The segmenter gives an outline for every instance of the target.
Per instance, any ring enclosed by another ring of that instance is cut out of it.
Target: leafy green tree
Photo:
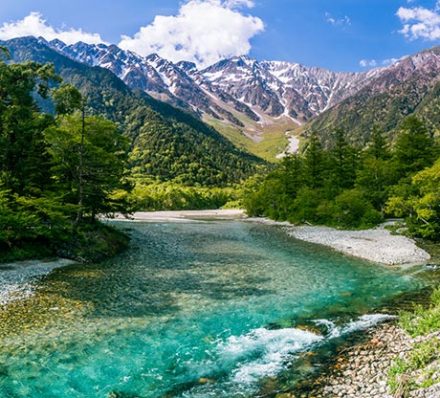
[[[57,126],[46,130],[46,138],[49,145],[49,152],[53,160],[52,172],[56,181],[62,188],[65,193],[64,198],[66,203],[76,204],[80,208],[81,217],[86,216],[93,219],[98,213],[107,213],[120,210],[120,205],[112,198],[112,192],[125,187],[123,180],[125,173],[125,164],[127,156],[127,141],[120,133],[114,123],[99,117],[88,117],[84,119],[84,130],[82,116],[78,113],[60,118]],[[83,198],[79,193],[83,188]],[[80,164],[81,156],[84,163]]]
[[[52,67],[31,63],[7,65],[4,61],[0,61],[0,186],[14,193],[38,195],[46,188],[50,181],[49,166],[49,157],[46,150],[43,131],[54,122],[50,115],[40,113],[35,102],[35,96],[47,98],[49,91],[49,86],[56,78]]]
[[[391,196],[387,204],[389,212],[398,216],[407,218],[407,223],[412,233],[417,236],[438,241],[440,238],[440,158],[433,166],[418,173],[411,179],[411,188],[405,191],[401,190],[399,195]]]
[[[383,218],[380,212],[378,212],[359,190],[353,189],[351,190],[347,190],[343,192],[335,198],[331,218],[334,224],[340,226],[347,228],[368,228],[377,225]]]
[[[64,83],[58,88],[53,91],[52,97],[55,103],[56,107],[56,111],[58,115],[73,114],[75,111],[82,110],[85,104],[85,102],[81,94],[78,89],[73,86],[69,84]]]
[[[304,186],[298,193],[292,205],[292,212],[288,215],[288,220],[294,223],[313,223],[320,222],[319,217],[317,210],[319,205],[322,203],[323,199],[322,192],[319,190],[306,186]]]

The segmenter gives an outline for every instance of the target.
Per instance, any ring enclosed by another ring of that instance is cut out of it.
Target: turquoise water
[[[380,315],[361,316],[374,312],[387,300],[401,293],[420,288],[423,283],[415,276],[343,256],[321,247],[296,241],[288,236],[278,227],[236,221],[220,222],[117,224],[130,230],[133,248],[103,265],[72,266],[56,270],[43,280],[36,283],[34,296],[3,309],[4,327],[0,350],[0,397],[126,397],[156,398],[161,397],[253,397],[264,383],[295,364],[296,355],[367,326],[381,319]],[[305,324],[317,326],[313,329],[298,327]]]

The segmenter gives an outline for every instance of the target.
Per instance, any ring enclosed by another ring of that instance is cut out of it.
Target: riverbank
[[[243,210],[235,209],[220,209],[218,210],[192,210],[170,211],[137,212],[133,213],[128,216],[120,214],[116,214],[112,220],[142,222],[174,222],[196,220],[222,220],[245,219],[247,216]],[[110,220],[107,217],[106,220]]]
[[[24,261],[41,260],[45,261],[56,258],[64,258],[84,263],[99,262],[114,256],[127,248],[129,243],[129,237],[121,230],[97,221],[83,222],[80,227],[75,229],[67,228],[61,231],[49,239],[36,239],[29,241],[16,241],[8,247],[0,246],[0,265]]]
[[[334,397],[361,398],[434,398],[440,396],[440,289],[433,293],[430,304],[424,308],[420,306],[411,311],[406,311],[402,313],[397,321],[389,322],[376,327],[369,330],[362,342],[341,350],[335,357],[332,365],[317,378],[304,384],[293,395],[289,393],[279,397],[323,398]]]
[[[304,398],[325,398],[334,397],[357,398],[399,398],[403,397],[414,398],[432,398],[440,396],[440,384],[437,383],[429,386],[423,387],[428,380],[424,370],[420,369],[412,372],[412,376],[419,384],[410,386],[410,377],[398,377],[397,385],[390,384],[390,375],[398,362],[409,358],[416,347],[430,340],[434,336],[426,336],[412,339],[401,327],[394,323],[388,323],[379,326],[367,332],[366,341],[354,346],[348,351],[339,354],[335,359],[333,367],[325,374],[318,378],[308,392],[304,391],[292,396]],[[436,368],[437,376],[439,371],[438,362],[432,361]],[[434,335],[440,337],[440,331]]]
[[[248,218],[243,210],[232,210],[227,209],[223,210],[168,211],[148,212],[137,212],[127,217],[117,213],[114,219],[120,221],[149,222],[187,222],[193,220],[223,220],[244,219],[248,221],[280,226],[284,228],[287,234],[297,239],[326,246],[344,254],[391,266],[407,266],[423,264],[429,261],[431,257],[429,253],[418,246],[414,240],[401,235],[394,235],[382,226],[373,229],[352,231],[348,230],[339,230],[334,228],[322,226],[295,226],[287,222],[278,222],[263,218]]]
[[[388,230],[381,226],[373,229],[355,231],[339,230],[332,228],[320,226],[299,226],[286,229],[289,235],[298,239],[313,243],[325,245],[345,254],[354,256],[371,261],[387,265],[409,266],[423,264],[430,260],[431,256],[424,250],[418,247],[415,241],[407,237],[400,235],[394,235]]]
[[[377,228],[365,230],[341,230],[324,226],[295,226],[287,222],[278,222],[267,219],[255,218],[250,218],[247,220],[266,224],[282,226],[288,235],[300,240],[329,247],[341,253],[374,262],[390,266],[408,266],[426,264],[431,258],[430,254],[418,246],[414,240],[401,235],[394,235],[383,226],[378,226]]]
[[[64,259],[59,259],[50,261],[36,260],[25,261],[10,263],[4,263],[0,265],[0,307],[17,300],[21,300],[28,297],[33,294],[35,281],[37,281],[58,268],[64,267],[76,263],[72,260]]]

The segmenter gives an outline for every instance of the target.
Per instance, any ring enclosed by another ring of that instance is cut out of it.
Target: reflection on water
[[[420,287],[421,283],[416,277],[339,255],[323,248],[293,240],[276,227],[229,221],[229,222],[129,224],[133,248],[107,263],[95,265],[78,265],[56,270],[34,287],[36,293],[0,310],[2,345],[0,349],[0,397],[186,397],[251,397],[266,378],[275,376],[290,363],[295,362],[295,355],[334,337],[335,330],[342,335],[371,323],[377,318],[358,318],[394,295]],[[301,324],[309,324],[309,329],[297,328]]]

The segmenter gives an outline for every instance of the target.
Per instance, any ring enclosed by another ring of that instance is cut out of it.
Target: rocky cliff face
[[[260,62],[245,56],[223,60],[203,70],[198,70],[196,64],[183,61],[175,64],[162,58],[156,54],[142,57],[129,51],[124,51],[113,45],[89,45],[81,42],[68,46],[58,40],[48,43],[56,50],[80,62],[109,69],[133,89],[139,89],[172,104],[201,114],[205,113],[219,120],[227,120],[233,124],[241,126],[240,115],[257,121],[265,117],[274,118],[284,116],[299,124],[306,122],[360,89],[377,73],[339,73],[317,68],[309,68],[296,63],[264,61]]]
[[[223,60],[201,71],[195,64],[183,61],[174,64],[155,54],[143,57],[128,51],[124,51],[113,45],[89,45],[81,42],[68,46],[58,40],[48,43],[51,47],[77,61],[93,66],[99,66],[110,70],[126,83],[132,89],[144,91],[156,98],[197,114],[207,120],[219,121],[221,125],[232,126],[239,132],[254,140],[260,140],[266,129],[278,124],[277,129],[285,131],[307,123],[305,130],[316,129],[326,138],[337,127],[347,129],[355,142],[365,140],[373,124],[377,124],[387,131],[393,130],[402,118],[417,111],[434,124],[439,118],[434,111],[440,101],[438,97],[440,76],[440,47],[427,50],[401,60],[387,67],[379,68],[363,73],[342,73],[314,67],[308,67],[295,63],[272,61],[258,61],[245,56]]]

